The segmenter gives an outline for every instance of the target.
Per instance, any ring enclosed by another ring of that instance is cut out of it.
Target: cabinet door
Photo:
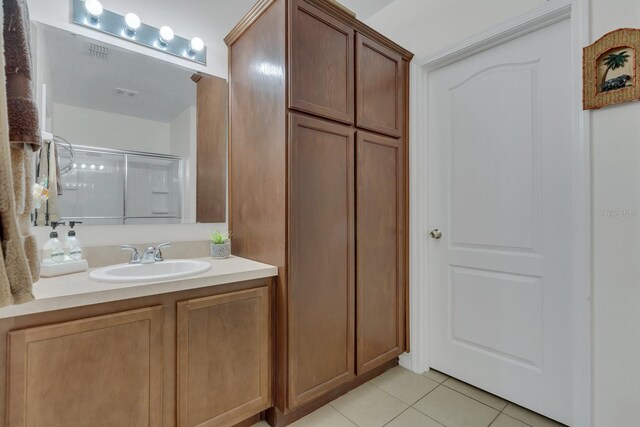
[[[402,145],[400,141],[363,132],[357,132],[356,172],[357,193],[356,204],[357,230],[356,286],[357,304],[357,374],[362,374],[398,356],[403,351],[404,327],[404,210],[405,206]]]
[[[163,307],[153,307],[63,323],[9,332],[8,401],[8,425],[16,427],[29,426],[162,426],[162,353]]]
[[[237,292],[179,302],[177,306],[178,388],[178,426],[232,426],[270,407],[271,403],[270,310],[268,286]]]
[[[356,86],[357,118],[356,123],[358,127],[389,135],[395,137],[401,137],[404,118],[405,75],[404,64],[400,55],[358,33],[356,37]]]
[[[353,29],[313,6],[302,0],[292,0],[290,7],[289,56],[289,107],[346,123],[353,123],[354,107],[354,86]]]
[[[354,376],[354,182],[353,160],[354,156],[354,133],[351,127],[293,114],[290,120],[290,243],[289,254],[290,264],[288,289],[289,297],[289,401],[292,408],[300,405],[331,390]]]

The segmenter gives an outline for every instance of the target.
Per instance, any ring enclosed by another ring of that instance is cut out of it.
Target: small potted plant
[[[229,257],[231,253],[231,248],[230,233],[216,230],[210,234],[210,247],[211,257],[215,259],[224,259]]]

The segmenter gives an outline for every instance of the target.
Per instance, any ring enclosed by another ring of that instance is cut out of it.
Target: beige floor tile
[[[406,404],[371,384],[366,383],[332,402],[331,405],[350,420],[359,426],[364,427],[380,427],[384,425],[408,408]]]
[[[477,388],[473,386],[453,378],[449,378],[442,383],[444,385],[463,394],[500,411],[502,411],[508,403],[506,400]]]
[[[449,376],[433,369],[431,369],[428,371],[423,373],[422,375],[430,379],[439,383],[441,383],[446,380]]]
[[[260,421],[260,422],[253,425],[252,427],[270,427],[270,425],[265,421]]]
[[[355,427],[355,424],[350,421],[335,409],[329,405],[326,405],[290,425],[293,427]]]
[[[443,427],[441,424],[432,419],[411,407],[404,412],[394,419],[388,424],[384,427]]]
[[[559,427],[564,425],[524,408],[519,406],[512,403],[509,403],[503,412],[508,415],[534,427]]]
[[[494,420],[500,412],[451,389],[441,385],[415,404],[414,408],[422,412],[432,418],[448,427],[486,427]]]
[[[529,427],[528,425],[516,419],[502,413],[497,417],[497,418],[491,425],[490,427]]]
[[[400,366],[396,366],[370,381],[371,383],[407,404],[412,405],[438,386],[438,383],[421,375],[416,374]]]

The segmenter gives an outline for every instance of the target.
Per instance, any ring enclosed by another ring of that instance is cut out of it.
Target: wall
[[[55,103],[53,107],[53,133],[68,140],[77,145],[148,152],[166,154],[171,154],[170,139],[170,123],[148,120],[130,116],[83,108]]]
[[[366,20],[366,23],[411,51],[419,58],[429,55],[536,7],[544,4],[546,0],[489,0],[481,1],[459,0],[397,0]]]
[[[640,405],[640,168],[640,103],[628,103],[592,112],[593,197],[594,349],[594,420],[597,427],[638,425],[638,409]],[[640,28],[640,3],[636,0],[591,0],[591,36],[592,42],[611,30],[624,27]]]
[[[640,103],[626,104],[591,112],[593,230],[593,425],[597,427],[635,426],[639,423],[637,413],[640,402],[640,264],[640,136]],[[543,4],[544,0],[494,0],[479,2],[456,0],[436,2],[432,0],[397,0],[366,21],[373,27],[413,51],[419,59],[500,23],[511,17]],[[615,28],[628,27],[640,28],[640,3],[636,0],[590,0],[591,26],[591,42]]]

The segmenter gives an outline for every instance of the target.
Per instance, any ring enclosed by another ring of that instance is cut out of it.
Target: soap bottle
[[[46,243],[43,248],[43,256],[46,261],[48,259],[52,261],[59,263],[64,261],[65,256],[65,252],[62,244],[58,238],[58,232],[55,230],[58,225],[64,225],[64,222],[57,222],[53,221],[51,224],[52,230],[50,234],[49,239]]]
[[[76,236],[76,231],[73,229],[76,224],[81,224],[81,221],[70,221],[69,224],[70,228],[64,247],[66,254],[70,259],[74,261],[78,261],[82,259],[82,250],[79,242]]]

